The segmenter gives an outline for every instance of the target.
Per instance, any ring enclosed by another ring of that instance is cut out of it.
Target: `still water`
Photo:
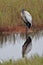
[[[22,58],[22,47],[24,43],[26,40],[26,35],[24,34],[12,34],[10,35],[0,35],[0,60],[4,61],[7,60],[11,59],[14,60],[12,59],[17,60],[21,58]],[[26,57],[30,57],[34,55],[35,54],[39,54],[37,55],[42,56],[43,54],[43,32],[39,32],[37,33],[29,36],[33,37],[32,38],[32,47],[31,51],[26,54]]]

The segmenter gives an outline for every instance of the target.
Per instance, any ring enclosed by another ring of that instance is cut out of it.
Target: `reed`
[[[9,26],[20,25],[18,24],[22,25],[23,23],[21,19],[20,12],[22,8],[23,8],[30,12],[33,18],[33,24],[43,24],[43,0],[0,0],[0,26]]]
[[[41,57],[37,55],[34,56],[28,59],[26,58],[15,61],[9,60],[10,61],[6,61],[2,63],[0,61],[0,65],[43,65],[43,56]]]

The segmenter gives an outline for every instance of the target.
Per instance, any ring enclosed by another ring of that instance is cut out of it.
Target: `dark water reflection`
[[[12,40],[15,44],[15,34],[10,34],[12,35],[0,35],[0,47],[3,47],[4,44],[5,46],[7,41],[8,41],[12,43]]]
[[[24,43],[22,47],[22,57],[26,57],[24,56],[31,51],[32,47],[32,40],[30,36],[28,36],[28,37]]]
[[[16,60],[22,58],[22,47],[24,44],[26,40],[26,35],[24,34],[12,34],[10,35],[0,35],[0,61],[1,59],[4,60],[15,59]],[[29,34],[30,38],[31,36],[32,38],[31,51],[30,52],[28,51],[29,49],[29,47],[27,47],[27,51],[29,52],[25,52],[28,53],[26,56],[29,57],[32,55],[34,55],[36,53],[40,55],[40,57],[43,53],[43,31],[40,32],[39,30],[39,32],[31,34]]]

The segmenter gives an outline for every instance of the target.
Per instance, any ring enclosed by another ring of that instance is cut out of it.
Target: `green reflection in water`
[[[12,40],[14,44],[15,43],[17,36],[19,37],[20,35],[20,38],[24,39],[22,40],[26,39],[26,38],[26,34],[21,34],[18,36],[18,33],[16,34],[5,35],[1,34],[0,37],[0,47],[2,47],[4,43],[5,45],[7,41],[12,42]],[[27,36],[31,36],[33,39],[35,36],[35,39],[38,39],[43,36],[43,31],[39,31],[31,34],[28,34]],[[19,38],[18,39],[20,42]]]
[[[35,37],[37,39],[43,36],[43,31],[37,31],[39,32],[33,32],[32,34],[28,34],[30,37],[31,35],[33,39]]]

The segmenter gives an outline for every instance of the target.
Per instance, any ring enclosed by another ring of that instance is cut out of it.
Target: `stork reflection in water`
[[[26,25],[26,40],[23,46],[22,47],[22,55],[24,58],[24,55],[28,53],[31,49],[32,47],[32,42],[31,44],[32,41],[30,35],[28,38],[27,35],[27,31],[29,27],[29,30],[32,25],[32,17],[30,13],[24,9],[22,9],[21,13],[21,17],[23,21]]]
[[[24,57],[30,50],[31,52],[32,46],[32,40],[30,36],[29,36],[22,47],[22,57]]]

